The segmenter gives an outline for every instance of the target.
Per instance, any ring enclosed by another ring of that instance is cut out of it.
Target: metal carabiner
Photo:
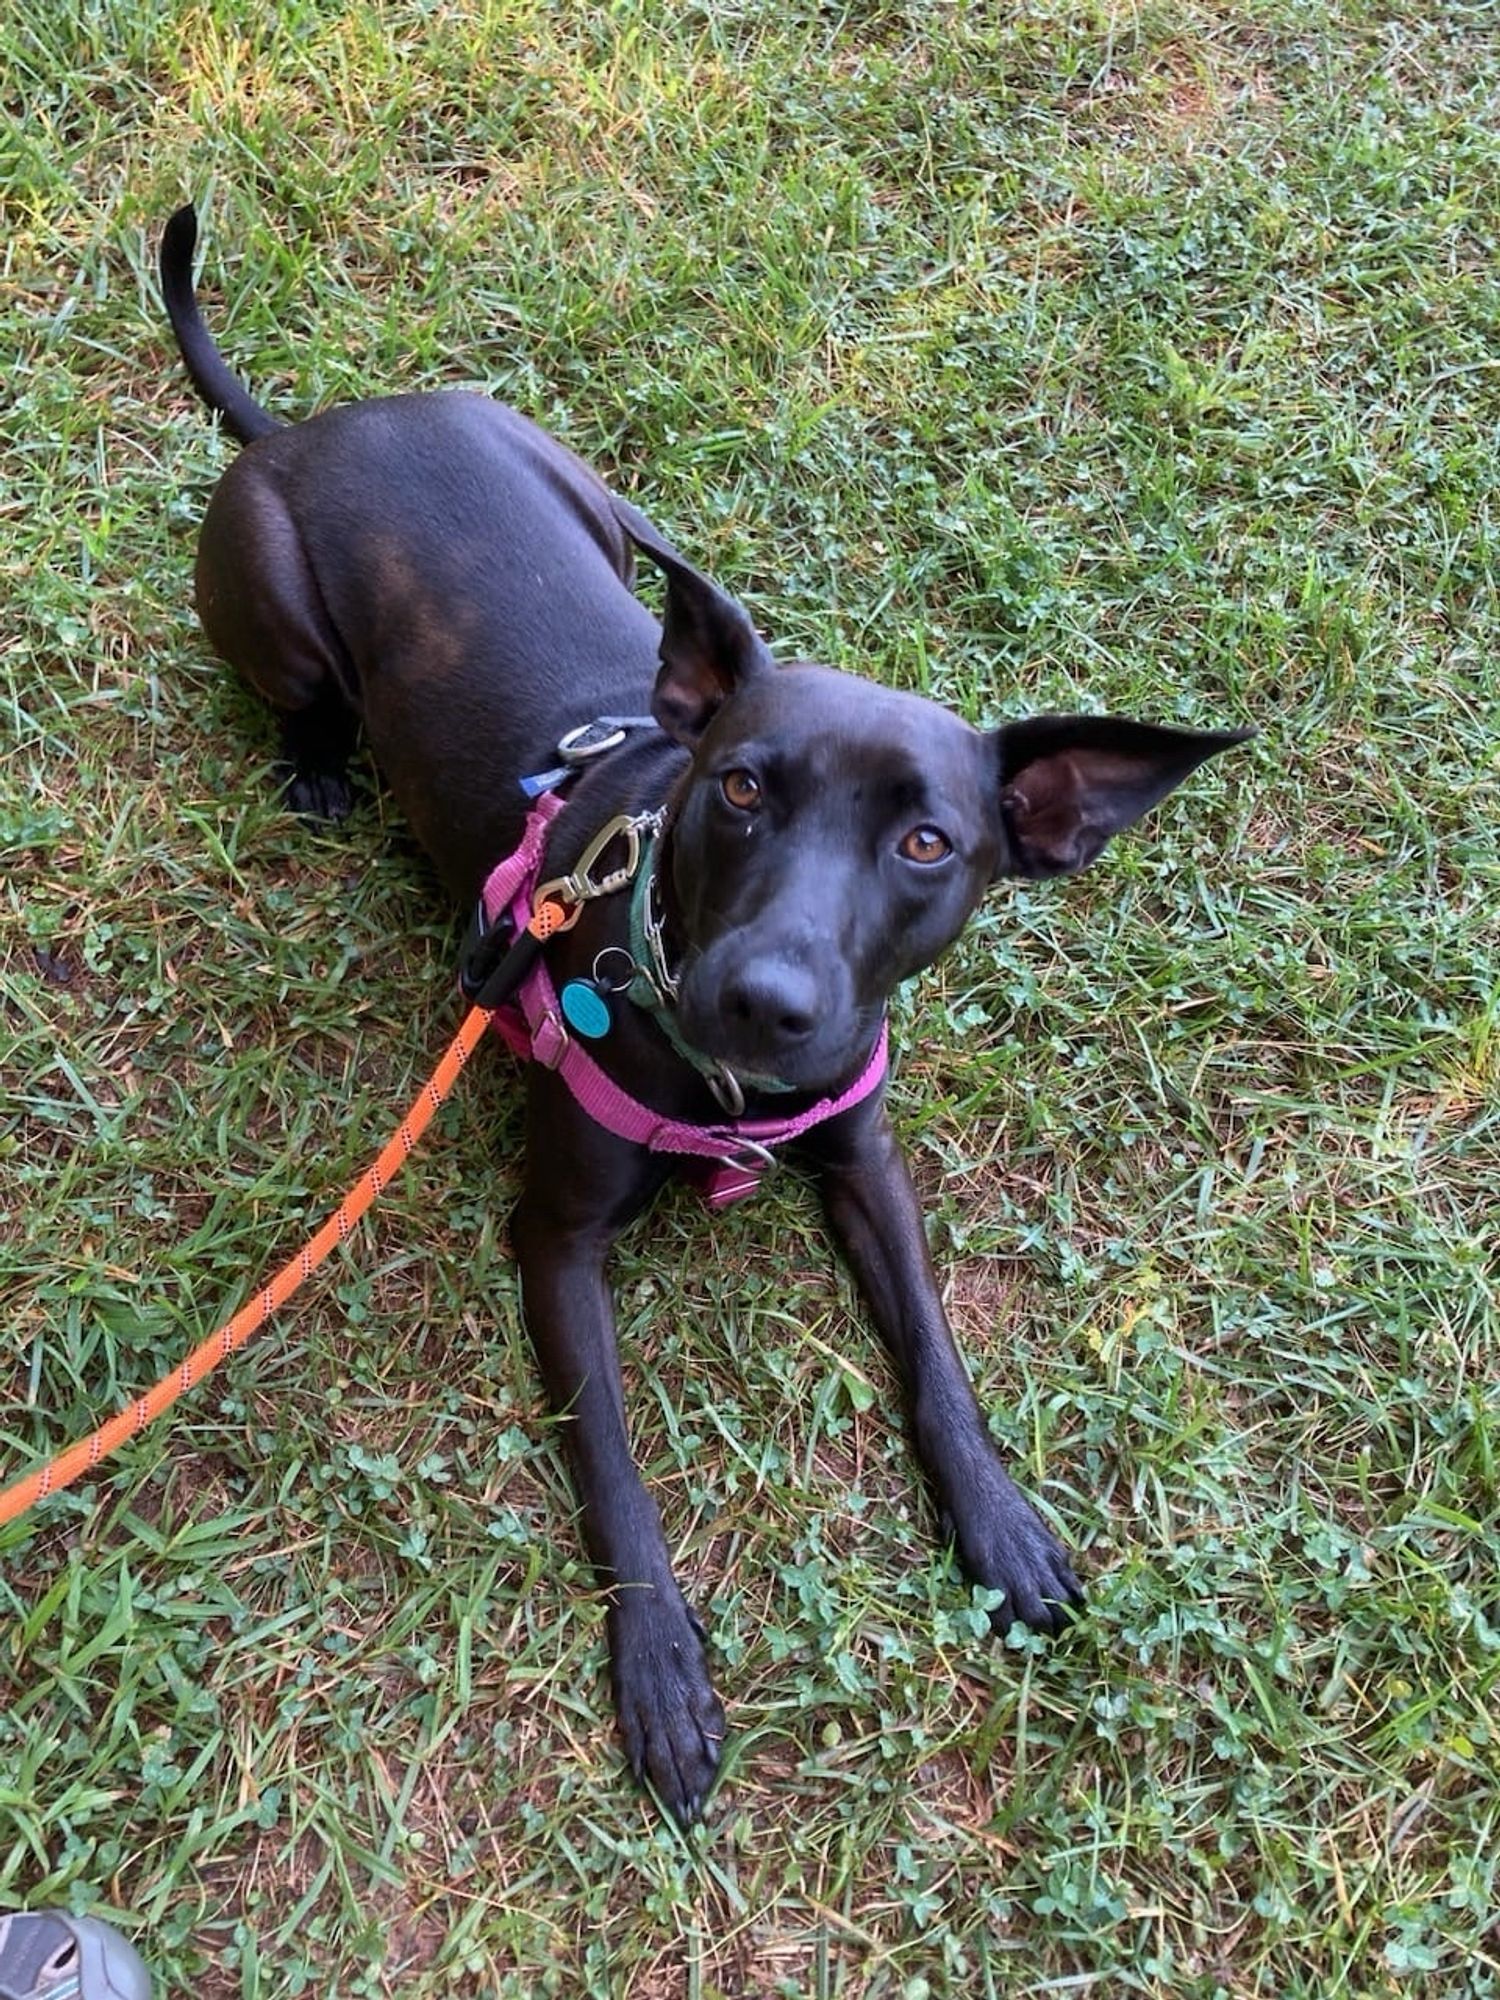
[[[643,815],[619,815],[607,822],[587,845],[570,873],[542,885],[535,893],[534,904],[550,899],[574,906],[616,892],[632,881],[640,866],[643,834],[657,832],[665,816],[661,811]],[[623,863],[596,879],[593,870],[602,856],[617,840],[626,843]]]

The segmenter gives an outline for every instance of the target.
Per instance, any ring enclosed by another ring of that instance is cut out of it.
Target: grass
[[[334,1201],[425,1073],[448,1028],[455,927],[377,792],[337,837],[291,822],[270,795],[266,721],[207,655],[189,609],[193,530],[225,455],[169,352],[150,272],[159,222],[189,193],[203,212],[207,304],[236,364],[278,410],[445,382],[485,386],[565,435],[752,605],[776,644],[927,690],[977,718],[1074,705],[1262,729],[1075,884],[999,891],[958,951],[904,999],[895,1107],[928,1202],[956,1326],[1001,1434],[1083,1558],[1091,1609],[1064,1643],[995,1645],[933,1545],[886,1371],[795,1185],[717,1222],[675,1197],[625,1243],[617,1269],[636,1438],[714,1642],[734,1735],[709,1824],[683,1839],[630,1788],[611,1735],[601,1624],[521,1328],[503,1223],[516,1183],[519,1088],[499,1058],[471,1077],[374,1225],[292,1313],[99,1476],[0,1535],[0,1903],[115,1904],[173,1994],[836,1995],[1484,1996],[1500,1990],[1496,1704],[1497,668],[1500,166],[1492,10],[1451,0],[1029,0],[1025,6],[591,6],[76,1],[5,17],[3,578],[3,1459],[18,1472],[168,1368]]]

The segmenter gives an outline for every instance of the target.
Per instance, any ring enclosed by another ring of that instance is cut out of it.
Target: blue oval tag
[[[611,1028],[612,1018],[607,998],[591,981],[574,978],[563,985],[560,996],[561,1009],[566,1021],[579,1035],[591,1040],[603,1038]]]

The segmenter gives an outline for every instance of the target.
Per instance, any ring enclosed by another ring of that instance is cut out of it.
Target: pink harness
[[[754,1192],[772,1160],[769,1151],[860,1102],[882,1083],[887,1070],[888,1034],[884,1020],[866,1068],[840,1095],[823,1099],[793,1118],[745,1119],[712,1125],[696,1125],[664,1117],[625,1093],[581,1047],[562,1019],[553,980],[539,959],[512,998],[493,1011],[492,1024],[514,1053],[558,1072],[582,1110],[613,1134],[654,1151],[686,1155],[698,1163],[695,1173],[709,1206],[718,1209]],[[492,925],[508,910],[517,936],[528,922],[544,856],[548,827],[567,802],[558,792],[544,794],[529,813],[519,847],[495,867],[483,886],[481,901],[486,923]]]

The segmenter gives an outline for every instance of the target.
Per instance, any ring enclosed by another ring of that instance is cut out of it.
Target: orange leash
[[[436,1068],[380,1155],[310,1241],[272,1277],[256,1297],[198,1346],[150,1391],[43,1467],[0,1491],[0,1526],[20,1517],[41,1499],[69,1485],[147,1425],[205,1377],[219,1363],[239,1349],[298,1288],[336,1245],[343,1244],[407,1158],[453,1087],[466,1062],[489,1028],[490,1010],[476,1005],[470,1010]]]

